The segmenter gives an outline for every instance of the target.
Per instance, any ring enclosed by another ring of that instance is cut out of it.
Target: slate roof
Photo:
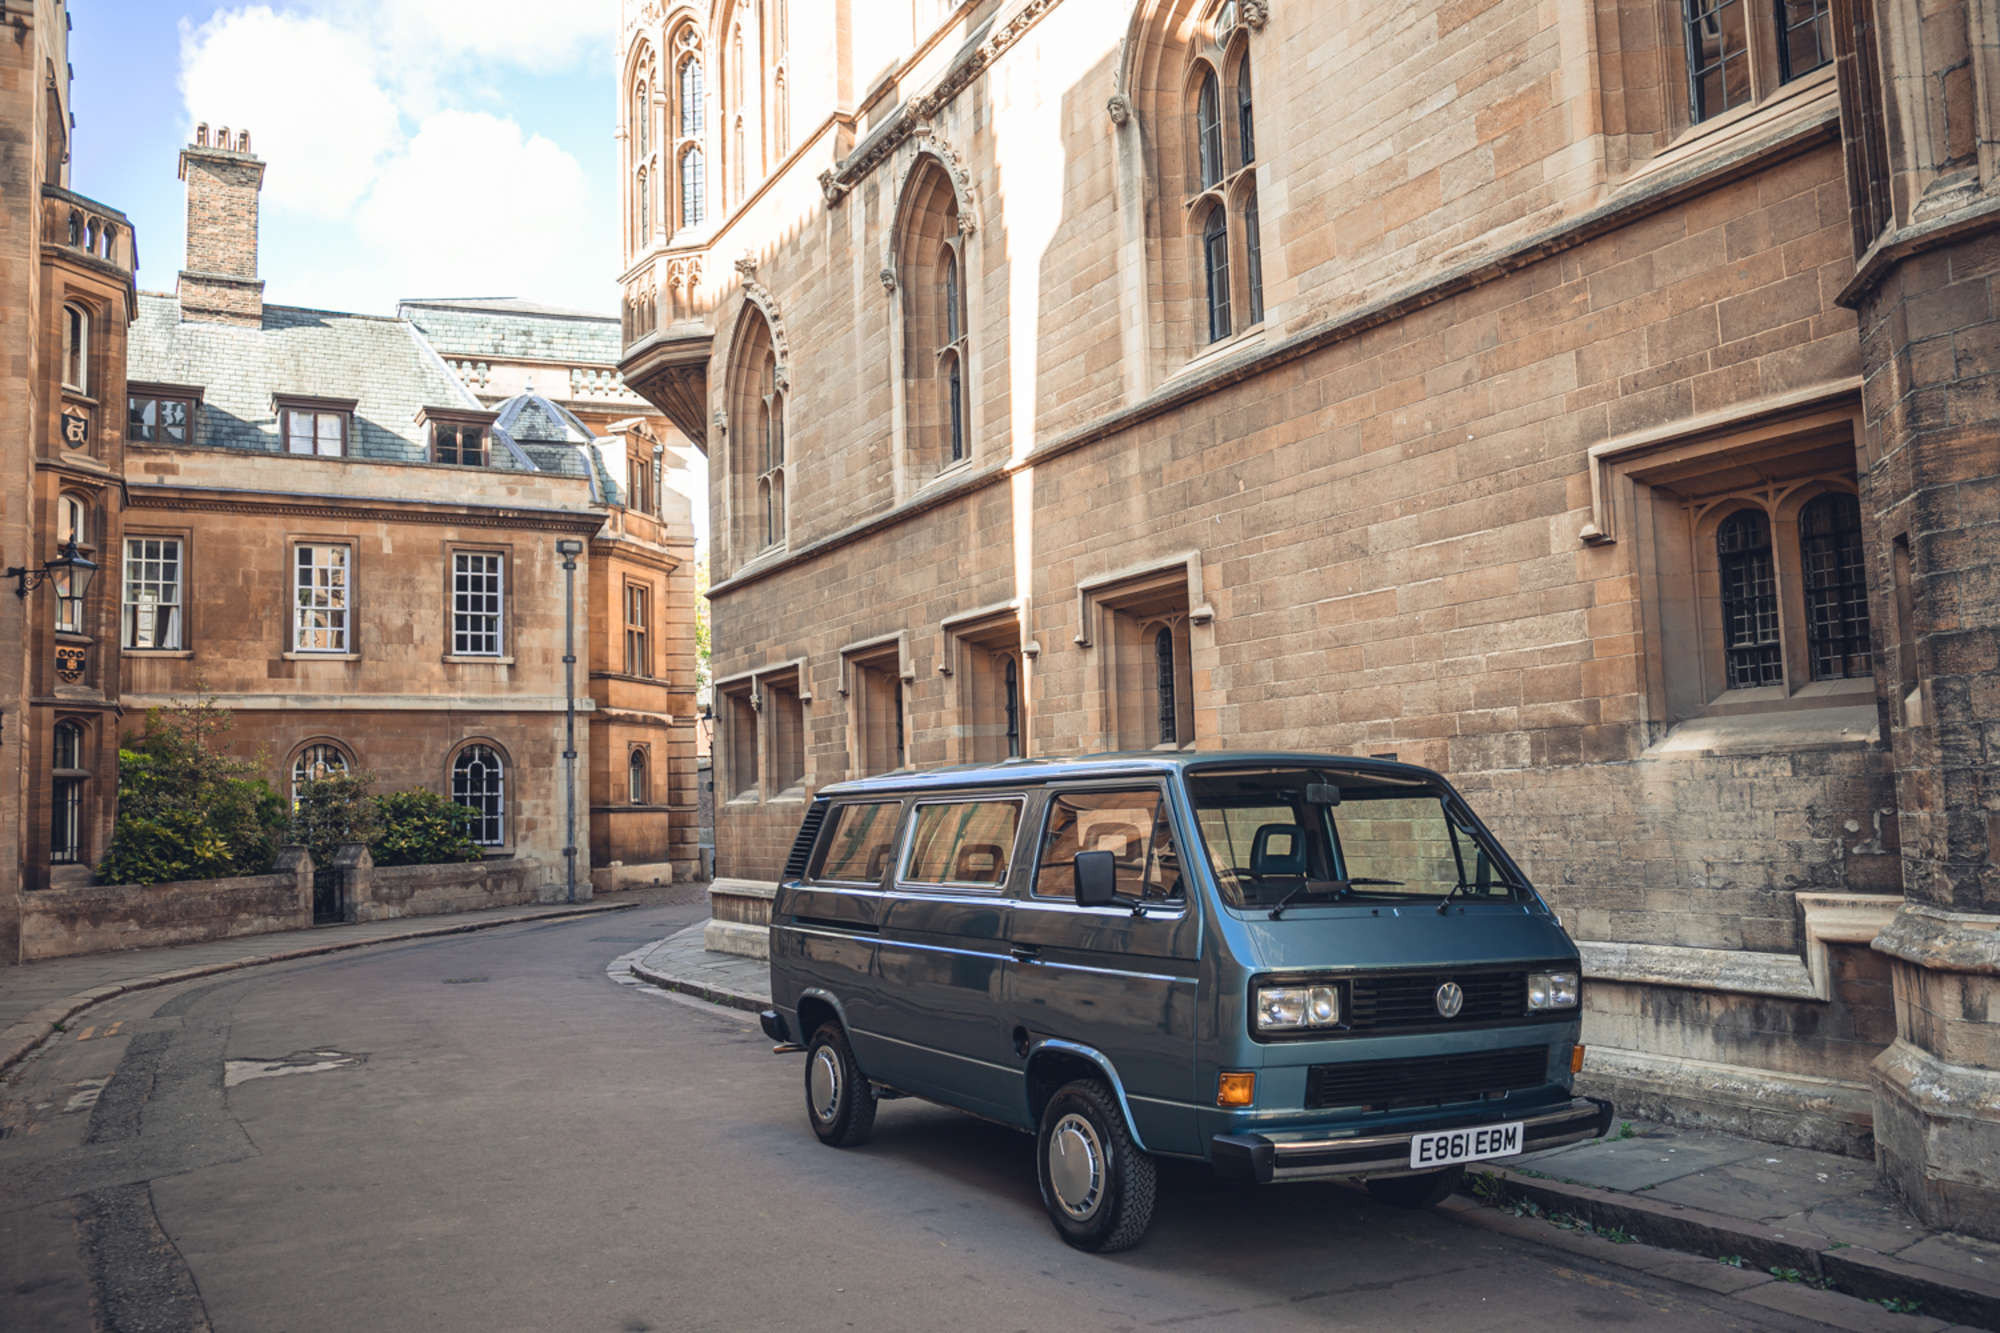
[[[480,401],[463,385],[410,322],[400,319],[265,304],[261,328],[181,320],[176,296],[142,292],[129,340],[127,374],[131,381],[197,386],[203,391],[193,444],[204,447],[283,452],[273,396],[356,399],[347,456],[386,461],[427,461],[428,431],[414,419],[421,407],[481,410]],[[534,464],[517,451],[491,450],[491,466],[504,470],[534,470]]]
[[[519,359],[614,366],[623,353],[620,325],[617,316],[532,303],[511,298],[408,299],[398,303],[397,314],[415,324],[445,356],[496,359]]]
[[[576,415],[532,389],[500,403],[492,433],[495,440],[520,457],[533,469],[570,476],[588,476],[594,501],[624,503],[620,489],[603,466],[591,432]]]

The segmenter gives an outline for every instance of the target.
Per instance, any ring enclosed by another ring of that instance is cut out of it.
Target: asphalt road
[[[1727,1298],[1530,1245],[1432,1215],[1397,1212],[1337,1185],[1241,1190],[1191,1169],[1168,1169],[1153,1232],[1138,1250],[1104,1259],[1071,1252],[1053,1236],[1036,1197],[1030,1139],[910,1100],[884,1104],[873,1144],[850,1152],[821,1147],[804,1124],[799,1056],[775,1057],[749,1017],[611,982],[608,961],[696,917],[698,908],[674,906],[371,949],[139,993],[90,1011],[0,1085],[0,1329],[443,1330],[1035,1329],[1144,1327],[1446,1329],[1799,1329],[1808,1325]]]

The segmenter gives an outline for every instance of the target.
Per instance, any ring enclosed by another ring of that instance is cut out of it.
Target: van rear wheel
[[[818,1138],[829,1146],[856,1147],[866,1142],[872,1133],[878,1102],[871,1084],[857,1067],[842,1027],[829,1021],[816,1031],[808,1046],[804,1085],[809,1122]]]
[[[1398,1207],[1412,1209],[1427,1209],[1435,1206],[1455,1192],[1463,1177],[1465,1169],[1461,1163],[1439,1171],[1418,1174],[1367,1178],[1364,1183],[1370,1195],[1382,1202]]]
[[[1037,1168],[1042,1199],[1054,1227],[1065,1242],[1083,1251],[1102,1253],[1121,1251],[1138,1243],[1150,1225],[1157,1192],[1156,1162],[1133,1142],[1111,1089],[1099,1079],[1080,1079],[1059,1089],[1044,1109],[1037,1138]]]

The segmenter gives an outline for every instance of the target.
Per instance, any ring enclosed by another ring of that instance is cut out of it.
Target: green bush
[[[149,711],[144,732],[119,751],[118,811],[109,848],[96,870],[99,883],[145,884],[260,874],[269,871],[286,825],[283,801],[256,773],[257,764],[222,753],[221,743],[234,721],[228,711],[205,699],[193,704]]]
[[[473,811],[426,789],[384,794],[375,798],[382,831],[370,847],[376,865],[388,866],[478,861],[483,853],[471,835],[477,817]]]
[[[299,784],[291,817],[291,841],[306,848],[318,868],[331,865],[340,845],[357,842],[372,844],[383,830],[372,789],[373,778],[366,773],[334,771]]]

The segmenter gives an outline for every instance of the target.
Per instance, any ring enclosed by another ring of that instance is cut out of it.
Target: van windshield
[[[1456,897],[1512,899],[1524,888],[1513,883],[1490,842],[1471,826],[1451,793],[1435,783],[1330,769],[1283,768],[1189,773],[1186,779],[1207,853],[1226,903],[1236,908],[1289,908],[1332,902],[1389,902]]]

